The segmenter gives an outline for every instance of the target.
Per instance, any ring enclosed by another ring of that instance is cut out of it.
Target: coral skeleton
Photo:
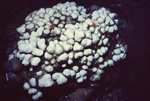
[[[82,6],[78,6],[75,2],[68,2],[64,3],[60,3],[56,5],[51,8],[42,8],[31,13],[25,18],[25,24],[21,25],[17,30],[20,35],[19,40],[17,43],[17,49],[11,54],[9,56],[8,61],[15,57],[19,59],[22,63],[26,71],[30,71],[34,72],[34,76],[25,82],[24,82],[23,86],[24,90],[27,90],[28,94],[32,95],[32,100],[37,100],[43,96],[42,89],[46,87],[51,87],[55,85],[61,85],[70,82],[68,78],[76,79],[76,83],[81,83],[85,81],[85,80],[89,80],[93,82],[99,80],[104,68],[109,66],[113,66],[115,62],[125,59],[127,49],[127,45],[122,42],[119,36],[118,29],[119,24],[119,20],[116,13],[112,13],[107,9],[103,7],[93,11],[94,12],[87,13],[87,9]]]

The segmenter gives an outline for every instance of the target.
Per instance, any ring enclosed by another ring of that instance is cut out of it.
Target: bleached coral
[[[120,42],[118,37],[119,35],[117,31],[118,29],[118,20],[115,13],[111,13],[110,11],[103,7],[96,10],[89,14],[86,13],[86,9],[82,6],[78,6],[73,2],[67,2],[63,4],[59,3],[51,8],[45,8],[47,9],[42,8],[29,14],[25,19],[25,24],[21,25],[17,30],[20,35],[20,39],[17,44],[18,46],[17,51],[9,56],[9,60],[15,57],[19,58],[24,66],[28,66],[31,68],[39,68],[37,69],[33,69],[34,73],[35,71],[35,76],[28,81],[24,82],[23,88],[29,92],[27,93],[33,95],[31,99],[36,100],[42,96],[42,87],[50,87],[56,84],[59,85],[69,82],[68,77],[76,79],[77,83],[81,83],[85,80],[95,81],[100,79],[100,76],[103,72],[103,68],[114,65],[114,62],[125,58],[126,55],[127,45],[125,45]],[[90,75],[88,79],[87,74]]]

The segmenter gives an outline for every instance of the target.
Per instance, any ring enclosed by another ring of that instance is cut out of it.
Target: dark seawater
[[[103,6],[107,8],[110,8],[112,12],[116,12],[121,19],[125,19],[127,22],[127,28],[121,34],[128,46],[127,58],[123,61],[118,62],[115,66],[107,69],[99,83],[101,85],[97,89],[89,99],[89,101],[150,101],[149,96],[150,98],[150,39],[150,0],[74,0],[77,4],[83,6],[87,8],[94,4],[98,6]],[[63,3],[67,1],[63,0],[0,0],[0,101],[26,101],[27,98],[29,98],[22,89],[18,89],[20,85],[11,84],[6,82],[5,77],[5,73],[2,67],[3,64],[7,59],[6,51],[8,48],[13,48],[15,43],[14,42],[18,40],[18,36],[16,30],[17,27],[24,23],[24,18],[30,13],[43,7],[45,8],[50,7],[58,3]],[[50,99],[53,101],[57,100],[57,98],[54,100]],[[11,52],[11,49],[8,51]],[[54,98],[55,96],[51,97]]]

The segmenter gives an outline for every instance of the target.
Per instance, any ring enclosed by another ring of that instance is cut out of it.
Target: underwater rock
[[[10,71],[17,73],[21,72],[21,71],[23,67],[21,63],[21,61],[16,58],[12,58],[11,60],[4,62],[3,66],[4,68],[7,72]]]
[[[20,61],[21,60],[16,59],[18,58],[14,58],[12,59],[11,60],[11,70],[16,73],[20,72],[21,71],[23,67]]]
[[[60,101],[87,101],[88,99],[91,95],[94,90],[94,89],[78,88],[77,90],[76,90],[72,93],[67,96],[68,97],[64,99],[62,98],[61,97]]]
[[[18,75],[12,72],[9,72],[8,75],[9,80],[12,82],[16,82],[17,83],[21,82],[21,77]]]

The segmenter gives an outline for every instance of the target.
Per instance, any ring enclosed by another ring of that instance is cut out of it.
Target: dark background
[[[77,0],[73,0],[78,4],[76,5],[81,5],[85,7],[89,7],[93,4],[97,5],[98,6],[103,6],[111,9],[112,11],[117,13],[119,17],[126,20],[127,22],[127,27],[125,31],[121,35],[124,39],[126,42],[128,46],[127,59],[116,65],[117,70],[115,68],[113,72],[105,72],[107,73],[105,74],[110,73],[111,76],[106,81],[107,76],[104,75],[104,78],[101,80],[107,83],[106,84],[112,85],[116,89],[120,88],[124,90],[123,94],[127,97],[127,101],[150,101],[149,96],[150,98],[150,75],[149,77],[150,69],[150,15],[149,17],[150,11],[150,1],[148,0]],[[62,3],[67,2],[64,0],[0,0],[0,101],[3,101],[3,98],[8,97],[12,94],[12,91],[8,90],[5,84],[4,71],[2,67],[3,62],[7,60],[6,51],[8,48],[13,47],[13,42],[17,41],[16,35],[17,37],[16,28],[18,27],[22,24],[24,23],[24,19],[27,15],[35,10],[37,10],[42,7],[46,8],[47,7],[51,7],[56,4],[58,3]],[[106,94],[101,94],[102,97]],[[13,101],[13,98],[11,95],[10,99],[12,98]],[[114,74],[119,76],[113,76]],[[100,101],[106,101],[104,100],[100,99],[102,100]],[[115,100],[110,100],[113,101],[117,101]]]

